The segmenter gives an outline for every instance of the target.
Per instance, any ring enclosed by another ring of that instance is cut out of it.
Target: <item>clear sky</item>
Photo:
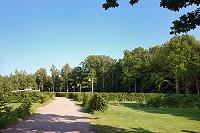
[[[15,72],[15,69],[21,70],[25,70],[29,73],[35,73],[40,68],[46,68],[49,75],[50,75],[50,67],[54,64],[59,71],[68,62],[71,68],[78,66],[88,55],[106,55],[116,59],[123,58],[123,51],[126,49],[131,50],[139,46],[147,49],[152,46],[160,45],[174,36],[169,34],[173,21],[179,18],[182,14],[197,8],[194,7],[190,7],[179,12],[172,12],[159,6],[159,0],[140,0],[140,2],[132,7],[128,4],[129,0],[119,0],[119,8],[104,10],[101,5],[107,0],[0,0],[0,74],[4,76]],[[194,36],[197,40],[200,40],[200,29],[199,27],[193,31],[189,32],[189,34]]]

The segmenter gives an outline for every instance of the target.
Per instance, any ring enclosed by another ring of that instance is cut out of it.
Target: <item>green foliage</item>
[[[68,96],[69,97],[67,98],[74,99],[75,93],[74,92],[70,92]]]
[[[0,100],[3,100],[7,102],[8,103],[24,103],[28,102],[35,103],[43,103],[50,99],[50,97],[54,97],[52,93],[43,93],[43,94],[39,92],[0,92],[2,98],[0,98]]]
[[[113,101],[128,102],[128,101],[140,103],[142,105],[147,104],[148,106],[157,107],[185,107],[183,108],[193,107],[192,101],[196,101],[196,102],[200,101],[200,97],[199,95],[191,94],[183,95],[185,94],[172,94],[154,93],[95,93],[97,96],[105,100],[106,101]],[[88,110],[88,107],[89,109],[91,105],[89,105],[91,100],[92,96],[91,93],[87,92],[81,92],[83,93],[77,92],[75,93],[69,93],[69,98],[73,99],[80,102],[81,101],[82,101],[82,105]]]
[[[32,111],[31,109],[32,105],[32,103],[43,103],[48,101],[49,99],[54,97],[53,93],[43,93],[43,94],[36,92],[14,92],[16,93],[8,92],[0,92],[0,129],[5,127],[6,126],[15,122],[20,119],[22,119],[30,115]],[[18,108],[14,109],[10,106],[7,106],[7,103],[22,103]]]
[[[100,133],[172,133],[191,132],[196,133],[200,131],[199,120],[200,122],[200,110],[198,109],[184,108],[160,108],[144,107],[140,107],[138,103],[132,102],[122,103],[124,102],[117,102],[116,106],[110,106],[106,113],[96,112],[93,116],[98,119],[96,119],[92,122],[96,124],[93,125],[98,127]]]
[[[180,20],[176,20],[171,23],[175,24],[171,28],[172,32],[171,30],[170,34],[179,34],[183,32],[187,32],[191,30],[192,29],[194,30],[196,27],[200,25],[199,19],[200,19],[199,15],[200,13],[200,8],[198,7],[197,9],[193,11],[183,15],[180,18]],[[188,1],[184,0],[161,0],[160,5],[160,7],[166,8],[172,11],[178,11],[183,8],[185,8],[190,5],[194,5],[198,6],[200,5],[200,1],[198,0],[192,0]],[[119,2],[118,4],[117,0],[106,0],[106,3],[105,3],[101,6],[106,10],[110,8],[114,8],[119,6]],[[129,2],[132,6],[140,1],[138,0],[130,0]]]
[[[82,106],[88,106],[90,100],[92,96],[91,93],[83,93],[83,99]]]
[[[105,55],[89,55],[85,60],[81,62],[81,66],[70,69],[69,65],[67,64],[62,68],[61,73],[53,64],[51,68],[52,76],[46,76],[46,69],[40,68],[34,75],[25,73],[27,71],[15,71],[15,75],[6,76],[2,77],[0,74],[0,91],[9,96],[5,97],[9,102],[17,102],[23,100],[24,97],[29,96],[29,94],[19,94],[23,96],[18,97],[18,94],[7,94],[7,92],[14,90],[24,89],[30,85],[33,89],[38,89],[38,86],[41,90],[48,91],[66,91],[83,92],[90,92],[93,84],[87,80],[92,77],[94,82],[93,81],[94,92],[109,92],[148,93],[191,94],[200,94],[200,42],[196,41],[194,37],[187,34],[180,36],[178,35],[172,38],[168,41],[160,46],[151,47],[148,50],[141,47],[138,47],[132,50],[124,50],[124,58],[117,60]],[[124,93],[122,97],[115,94],[111,95],[103,94],[106,99],[111,100],[109,99],[121,101],[127,100],[140,102],[147,100],[145,99],[141,99],[142,96],[134,96],[137,95],[143,95],[141,94],[131,94],[131,95]],[[31,98],[32,102],[37,102],[40,96],[34,95],[35,98]],[[69,93],[70,97],[74,98],[75,95]],[[81,84],[81,90],[77,84]],[[143,96],[144,98],[148,98],[147,96]],[[80,95],[79,100],[82,100]],[[57,96],[62,95],[58,93]],[[133,3],[138,1],[132,1]],[[72,90],[72,86],[74,86]]]
[[[74,98],[75,101],[79,101],[79,102],[83,100],[83,97],[81,93],[75,93]]]
[[[99,111],[105,111],[108,107],[108,102],[102,97],[100,96],[102,95],[97,94],[93,94],[95,95],[91,98],[87,107],[86,110],[90,112]]]
[[[48,95],[50,99],[54,99],[55,95],[53,92],[45,92],[43,93]]]
[[[60,74],[60,71],[57,69],[56,69],[55,65],[52,65],[51,70],[50,68],[51,73],[52,77],[51,75],[52,87],[54,93],[54,91],[58,91],[58,90],[60,87],[60,83],[61,79],[59,78]]]
[[[168,94],[164,95],[159,95],[151,98],[147,100],[147,105],[153,107],[177,107],[175,108],[182,107],[193,107],[193,101],[200,101],[200,96],[198,95],[191,95],[187,94],[189,95],[173,94]]]
[[[70,68],[68,63],[64,66],[63,67],[61,71],[61,75],[64,86],[65,90],[68,92],[69,89],[68,84],[70,72]]]
[[[46,94],[42,94],[40,97],[40,101],[38,102],[43,103],[44,103],[48,101],[50,98],[50,96]]]
[[[146,103],[148,106],[157,107],[184,107],[188,108],[189,107],[193,107],[192,101],[200,102],[200,97],[199,95],[191,94],[183,95],[185,94],[172,94],[154,93],[95,93],[97,96],[102,98],[107,101],[117,101],[124,102],[128,101],[135,102],[142,104],[142,105]],[[89,100],[90,102],[92,97],[91,93],[87,92],[81,92],[83,93],[77,92],[76,93],[72,92],[74,93],[69,93],[69,98],[73,99],[80,102],[81,100],[82,102],[82,106],[87,109],[91,107],[89,107]]]
[[[14,110],[13,109],[12,107],[8,107],[5,102],[6,101],[0,101],[0,129],[5,127],[10,124],[11,124],[20,119],[22,119],[30,115],[31,113],[31,106],[32,106],[31,102],[27,102],[20,105],[22,106],[20,106]]]
[[[66,92],[55,92],[55,96],[58,97],[68,97],[68,93]]]

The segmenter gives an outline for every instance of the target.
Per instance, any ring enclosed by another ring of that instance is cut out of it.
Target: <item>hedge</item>
[[[27,102],[36,103],[43,103],[50,99],[51,98],[55,97],[54,96],[54,94],[52,93],[47,92],[43,93],[39,92],[0,92],[0,101],[4,101],[8,103],[23,103]]]
[[[193,107],[193,106],[192,102],[195,101],[200,102],[200,95],[194,94],[171,94],[153,93],[108,93],[102,92],[97,94],[108,101],[130,101],[140,103],[145,103],[149,106],[156,107]],[[91,93],[87,92],[69,92],[68,94],[68,98],[74,99],[74,100],[83,102],[83,105],[87,104],[91,96]],[[98,93],[93,93],[96,94]]]

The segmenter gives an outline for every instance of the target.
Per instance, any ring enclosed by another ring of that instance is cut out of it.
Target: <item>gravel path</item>
[[[75,133],[91,133],[89,119],[85,113],[81,112],[81,108],[80,107],[76,105],[68,99],[59,97],[56,97],[56,100],[50,101],[52,102],[44,107],[37,108],[37,112],[38,114],[31,116],[22,121],[8,127],[0,132],[9,133],[30,133],[34,132],[41,133],[49,132],[56,133],[70,132]]]

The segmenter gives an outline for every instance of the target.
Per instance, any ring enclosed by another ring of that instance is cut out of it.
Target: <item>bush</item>
[[[30,115],[31,113],[31,106],[32,106],[31,102],[27,102],[20,105],[22,106],[20,106],[14,110],[13,109],[12,107],[8,107],[4,101],[1,101],[0,104],[0,129],[5,127],[10,124],[11,124],[20,119],[22,119]]]
[[[87,106],[92,96],[91,93],[84,92],[83,95],[83,99],[82,106]]]
[[[195,95],[187,94],[189,95],[179,94],[163,94],[161,95],[157,95],[148,99],[147,104],[148,106],[157,107],[171,107],[169,108],[174,107],[191,107],[193,106],[192,102],[194,101],[198,101],[200,100],[200,96],[199,95]]]
[[[49,95],[45,94],[44,94],[40,96],[40,103],[42,103],[46,102],[50,99]]]
[[[163,105],[163,101],[161,97],[159,96],[155,97],[153,97],[149,99],[148,98],[147,104],[148,106],[155,107],[159,107]]]
[[[96,94],[90,99],[87,109],[85,110],[89,112],[100,111],[105,111],[108,107],[108,102],[102,97],[98,94]]]
[[[4,101],[0,101],[0,129],[3,128],[8,125],[9,121],[8,123],[8,120],[10,117],[12,107],[8,107]]]
[[[42,103],[48,100],[49,98],[50,100],[50,96],[53,100],[54,95],[53,93],[47,92],[43,93],[43,94],[39,92],[5,92],[1,93],[0,101],[1,100],[6,101],[8,103],[23,103],[27,102],[28,99],[29,102],[36,103]]]
[[[143,107],[144,103],[147,103],[148,106],[157,107],[193,107],[192,101],[200,102],[200,95],[190,94],[185,95],[183,94],[171,94],[153,93],[110,93],[102,92],[100,93],[95,93],[93,94],[97,94],[107,101],[130,101],[137,102],[141,104]],[[82,106],[83,104],[84,108],[88,108],[87,105],[88,104],[91,97],[91,93],[87,92],[70,92],[65,94],[68,95],[65,97],[68,97],[77,101],[83,101]],[[64,95],[64,93],[62,93],[58,95]]]
[[[67,95],[67,92],[56,92],[55,95],[57,97],[67,97],[68,93]]]
[[[73,99],[74,99],[75,92],[69,92],[68,98]]]
[[[50,99],[54,99],[55,96],[53,92],[45,92],[43,93],[49,95]]]
[[[81,102],[83,99],[82,94],[79,92],[78,92],[74,94],[74,100],[77,101]]]

